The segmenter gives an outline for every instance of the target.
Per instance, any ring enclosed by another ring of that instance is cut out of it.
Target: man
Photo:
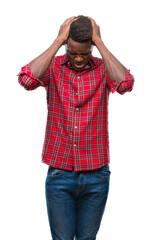
[[[48,214],[52,238],[56,240],[73,240],[75,235],[78,240],[95,239],[100,226],[108,194],[110,177],[109,164],[108,113],[108,101],[109,93],[116,91],[121,94],[132,90],[134,79],[130,73],[108,50],[101,39],[99,27],[94,20],[89,17],[80,16],[67,19],[61,27],[58,36],[50,47],[38,57],[22,68],[19,74],[19,83],[28,90],[32,90],[40,86],[44,86],[47,92],[48,116],[44,143],[42,157],[43,162],[49,165],[46,181],[46,197]],[[63,44],[66,45],[66,55],[54,57],[58,50]],[[96,46],[103,59],[93,57],[91,53],[92,49],[92,45]]]

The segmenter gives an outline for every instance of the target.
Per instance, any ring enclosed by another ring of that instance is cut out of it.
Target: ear
[[[67,44],[65,44],[65,50],[67,53],[68,46],[67,48]]]
[[[68,44],[68,42],[70,38],[70,37],[69,35],[66,41],[66,44]]]
[[[92,54],[94,45],[92,43],[90,51],[91,52],[91,56]]]

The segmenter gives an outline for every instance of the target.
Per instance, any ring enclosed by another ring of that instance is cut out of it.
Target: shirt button
[[[79,108],[76,108],[76,111],[79,111]]]
[[[75,126],[75,129],[77,129],[77,126]]]
[[[77,95],[78,95],[77,91],[76,94]]]
[[[78,75],[77,79],[79,80],[80,78]]]
[[[76,144],[72,145],[75,147],[76,147]]]

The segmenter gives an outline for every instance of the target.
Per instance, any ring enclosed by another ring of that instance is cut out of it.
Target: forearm
[[[128,71],[126,67],[121,64],[106,47],[101,39],[98,38],[95,43],[95,44],[99,51],[102,57],[106,68],[108,73],[111,80],[118,81],[122,81],[124,79],[127,72]]]
[[[51,46],[44,52],[43,53],[28,64],[31,69],[32,74],[37,78],[42,78],[46,71],[50,65],[52,60],[60,47],[64,44],[66,43],[69,33],[70,26],[72,22],[76,20],[75,17],[72,17],[68,19],[61,25],[58,36]]]
[[[37,78],[39,79],[39,78],[43,77],[44,74],[50,65],[52,60],[60,47],[61,47],[63,40],[59,37],[56,38],[56,39],[50,47],[44,52],[39,56],[33,60],[28,64],[31,69],[32,74]]]

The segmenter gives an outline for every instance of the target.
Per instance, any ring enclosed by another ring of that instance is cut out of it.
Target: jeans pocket
[[[49,166],[47,174],[47,177],[53,178],[56,177],[61,176],[64,170],[62,169],[60,169]]]
[[[95,169],[95,174],[100,177],[103,178],[108,178],[109,177],[111,173],[109,168],[109,164],[108,164],[104,166],[96,170]]]

